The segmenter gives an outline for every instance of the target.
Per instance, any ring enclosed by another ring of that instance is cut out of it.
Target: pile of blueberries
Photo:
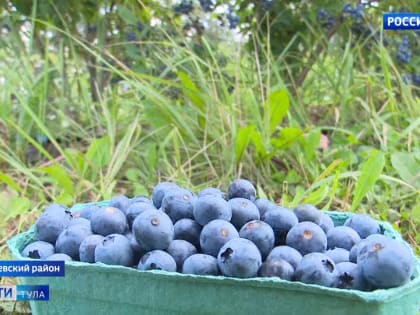
[[[130,199],[123,195],[114,196],[106,206],[88,204],[78,212],[72,212],[62,205],[52,204],[47,207],[37,220],[35,226],[35,241],[24,248],[21,255],[31,258],[53,260],[76,260],[84,262],[134,267],[140,270],[161,270],[191,274],[246,278],[257,277],[276,277],[287,280],[338,288],[370,291],[376,289],[396,287],[408,282],[414,275],[415,258],[410,248],[406,243],[385,236],[380,224],[366,214],[356,214],[348,218],[342,226],[336,226],[329,216],[312,205],[304,204],[291,209],[280,206],[266,199],[256,199],[256,190],[252,183],[244,179],[236,179],[229,187],[227,195],[217,188],[209,187],[196,194],[171,182],[161,182],[154,187],[151,200],[145,196],[137,196]]]

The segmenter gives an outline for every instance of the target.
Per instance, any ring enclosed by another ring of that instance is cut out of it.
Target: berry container
[[[166,314],[289,314],[320,314],[351,315],[355,314],[374,315],[418,315],[420,300],[420,259],[416,257],[416,276],[408,283],[400,287],[370,292],[338,289],[287,281],[276,278],[263,278],[241,279],[218,276],[200,276],[161,271],[139,271],[134,268],[105,265],[101,263],[65,262],[65,277],[32,278],[28,277],[20,278],[19,282],[23,284],[48,284],[50,288],[50,301],[31,301],[30,304],[33,315],[62,314]],[[20,260],[25,259],[20,253],[23,248],[34,239],[34,226],[29,231],[19,234],[7,242],[14,259]],[[352,213],[328,211],[336,226],[341,225]],[[380,222],[385,234],[396,239],[402,239],[388,222]],[[77,204],[71,210],[76,211],[90,204]],[[105,201],[98,204],[106,204]]]

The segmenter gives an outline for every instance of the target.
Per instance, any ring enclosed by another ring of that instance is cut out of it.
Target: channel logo
[[[26,301],[30,300],[43,301],[49,301],[49,285],[5,285],[0,287],[0,301]]]
[[[420,13],[384,13],[383,16],[383,30],[420,30]]]

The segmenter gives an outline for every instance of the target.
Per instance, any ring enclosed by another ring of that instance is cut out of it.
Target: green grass
[[[92,101],[89,80],[83,58],[77,53],[66,55],[62,46],[52,51],[18,50],[9,42],[3,42],[0,51],[0,71],[6,79],[2,85],[2,105],[0,109],[0,181],[2,186],[0,213],[0,257],[7,256],[5,241],[13,235],[29,227],[47,203],[56,202],[67,205],[109,198],[115,194],[149,194],[153,185],[162,180],[172,180],[195,191],[205,186],[217,186],[225,190],[232,179],[242,176],[250,179],[257,185],[259,193],[289,207],[305,202],[311,202],[324,209],[349,210],[368,213],[379,219],[390,221],[418,251],[420,240],[418,235],[420,212],[419,146],[420,102],[416,88],[403,84],[398,70],[386,49],[376,45],[371,56],[365,56],[360,46],[335,47],[330,43],[319,56],[301,85],[296,85],[296,76],[292,70],[294,65],[286,62],[289,52],[287,47],[280,56],[271,56],[254,38],[255,48],[250,51],[243,47],[203,40],[199,54],[188,43],[181,45],[168,36],[164,41],[142,42],[142,48],[152,51],[156,67],[167,65],[161,69],[146,69],[142,72],[133,71],[105,49],[102,53],[74,36],[63,31],[64,42],[72,50],[81,50],[98,61],[98,70],[120,77],[122,81],[104,88],[97,103]],[[327,148],[318,148],[322,133],[330,140]],[[39,135],[49,139],[46,144],[39,143]]]

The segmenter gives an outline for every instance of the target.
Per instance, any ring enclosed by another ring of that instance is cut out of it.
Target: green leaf
[[[53,165],[45,167],[39,168],[38,170],[47,174],[55,181],[58,186],[64,190],[67,194],[72,195],[73,195],[74,192],[73,183],[70,177],[64,168],[58,164],[53,164]]]
[[[180,78],[182,84],[182,88],[184,93],[198,109],[204,112],[205,108],[205,102],[201,96],[200,97],[200,92],[196,85],[195,84],[186,73],[182,71],[178,71],[177,73],[179,78]]]
[[[313,204],[316,205],[320,203],[326,198],[328,197],[329,189],[329,183],[326,183],[316,190],[307,195],[302,202],[303,203]]]
[[[406,152],[397,152],[391,155],[391,163],[394,168],[402,179],[408,183],[416,187],[416,188],[420,188],[420,161],[416,159],[415,154]]]
[[[8,214],[5,219],[9,219],[22,214],[30,209],[31,204],[29,199],[25,197],[17,197],[12,200],[9,207]]]
[[[268,114],[269,127],[270,135],[274,132],[283,119],[287,112],[289,107],[289,100],[287,90],[283,89],[279,89],[271,92],[267,99],[265,105],[264,103],[264,108],[265,114]]]
[[[304,154],[306,159],[309,160],[313,160],[315,156],[316,151],[319,146],[320,142],[321,134],[319,129],[314,129],[316,130],[313,130],[305,137],[304,142]]]
[[[248,126],[240,128],[237,133],[236,135],[235,144],[235,154],[236,162],[238,162],[241,160],[242,156],[250,141],[254,127],[253,125],[248,125]]]
[[[283,149],[287,148],[291,146],[302,139],[303,137],[303,133],[300,129],[292,127],[284,127],[280,132],[278,137],[276,138],[272,138],[271,141],[272,145],[278,149]]]
[[[136,16],[131,9],[124,5],[118,5],[117,9],[117,13],[121,18],[124,21],[129,24],[135,25],[136,24],[138,20]]]
[[[11,188],[15,190],[20,192],[22,190],[20,186],[13,180],[13,178],[8,175],[4,173],[0,172],[0,182],[2,182],[9,186]]]
[[[86,159],[96,168],[101,168],[105,166],[109,163],[111,157],[110,150],[111,145],[109,136],[104,136],[104,137],[93,140],[90,145],[86,153]]]
[[[375,150],[372,150],[369,157],[366,162],[362,165],[361,173],[357,181],[355,189],[353,193],[353,198],[351,208],[351,210],[355,210],[365,196],[371,189],[380,175],[383,169],[385,162],[385,157],[383,152]]]

